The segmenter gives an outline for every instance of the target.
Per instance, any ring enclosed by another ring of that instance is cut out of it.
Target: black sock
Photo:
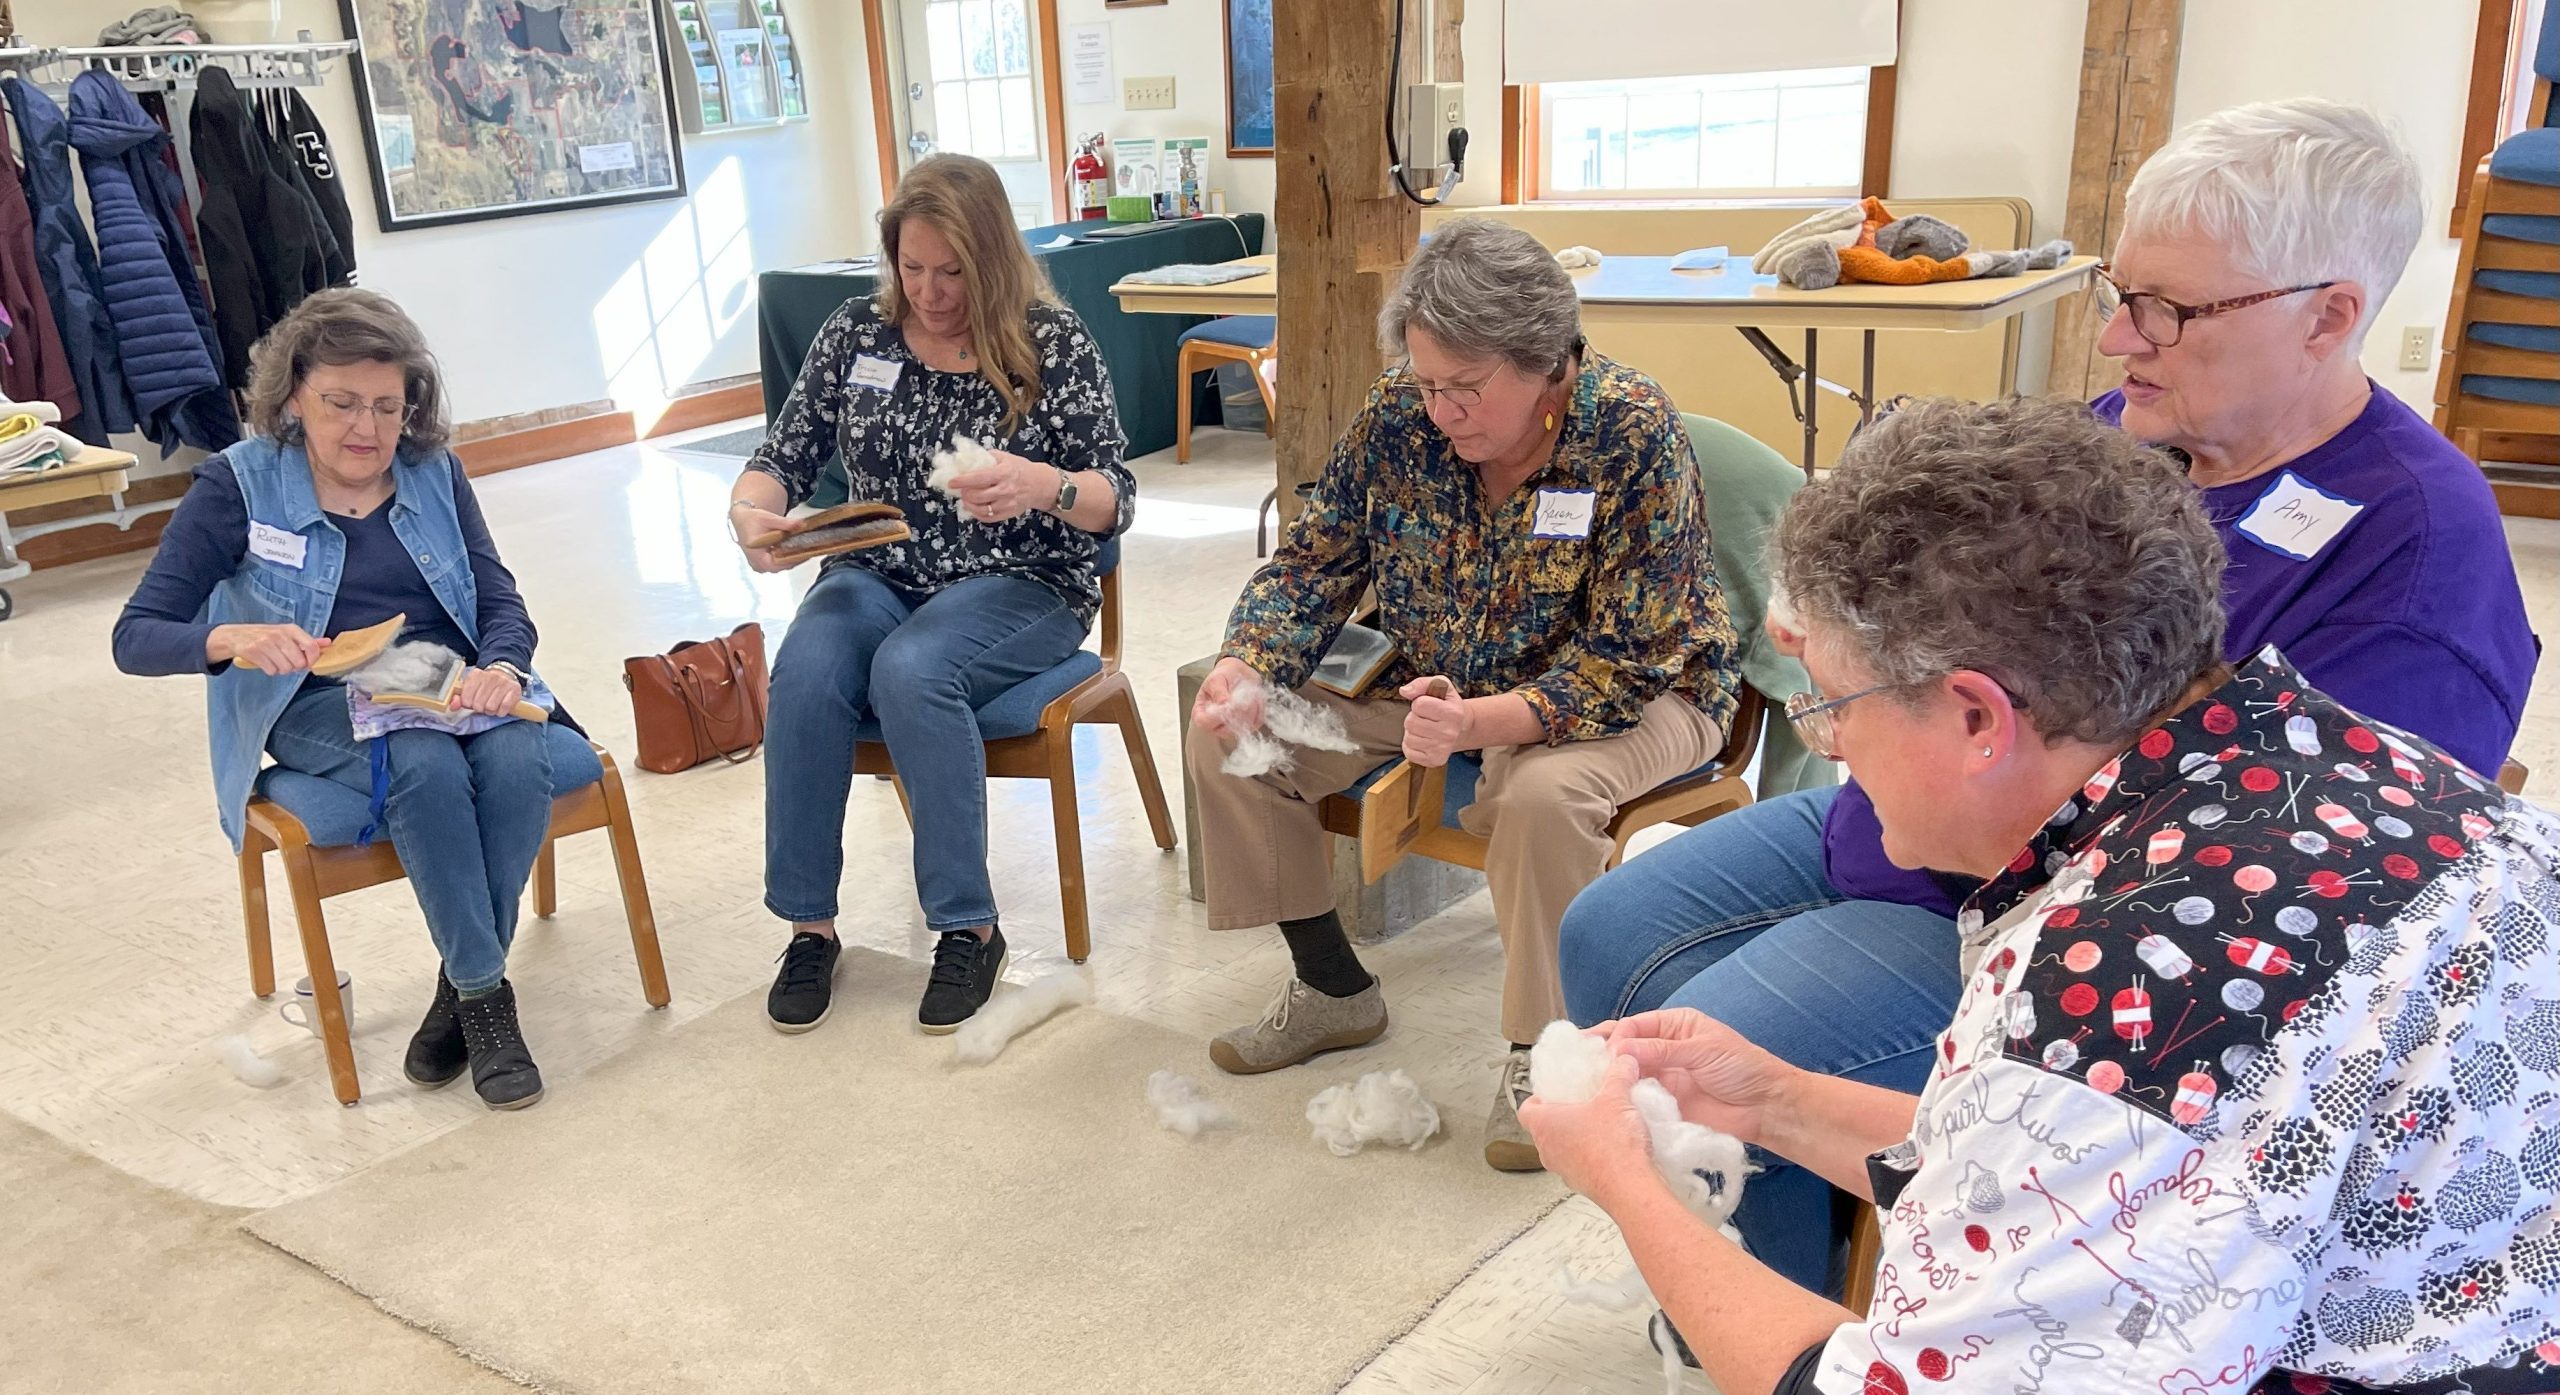
[[[1358,960],[1334,911],[1329,910],[1321,916],[1279,923],[1291,951],[1297,978],[1330,997],[1348,998],[1370,987],[1374,981]]]
[[[1532,1050],[1532,1045],[1516,1042],[1510,1042],[1509,1047],[1512,1052],[1525,1052]]]

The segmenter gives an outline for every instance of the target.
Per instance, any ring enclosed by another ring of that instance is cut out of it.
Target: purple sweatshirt
[[[2394,395],[2375,384],[2365,411],[2338,435],[2273,472],[2203,493],[2228,554],[2226,658],[2236,661],[2271,643],[2318,689],[2353,710],[2424,737],[2483,774],[2494,776],[2515,737],[2539,655],[2492,492],[2478,467]],[[1853,780],[1841,787],[1823,831],[1827,874],[1844,897],[1922,906],[1952,917],[1971,880],[1898,868],[1887,858],[1872,802]],[[2091,406],[2110,424],[2121,422],[2122,394],[2110,391]]]

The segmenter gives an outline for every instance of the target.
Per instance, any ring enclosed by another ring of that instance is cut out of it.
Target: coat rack
[[[0,72],[18,71],[40,87],[64,88],[83,70],[105,71],[130,90],[141,92],[191,91],[205,67],[223,67],[239,88],[317,87],[324,82],[324,65],[359,51],[354,41],[319,42],[305,29],[294,43],[157,45],[89,47],[34,47],[20,41],[0,46]]]

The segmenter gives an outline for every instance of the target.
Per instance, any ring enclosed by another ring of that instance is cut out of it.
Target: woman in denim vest
[[[308,298],[257,345],[248,392],[253,437],[200,464],[151,566],[114,628],[116,663],[136,675],[206,674],[211,757],[221,824],[237,849],[261,759],[364,791],[402,860],[443,963],[432,1004],[408,1048],[404,1071],[418,1085],[440,1088],[469,1068],[476,1090],[491,1108],[521,1108],[540,1098],[542,1079],[519,1030],[514,992],[504,975],[520,895],[546,835],[552,795],[543,724],[503,718],[522,700],[548,700],[529,670],[536,634],[454,455],[439,370],[417,326],[389,299],[363,290],[330,290]],[[439,643],[470,661],[448,722],[357,738],[347,686],[309,671],[335,637],[405,615],[402,640]]]

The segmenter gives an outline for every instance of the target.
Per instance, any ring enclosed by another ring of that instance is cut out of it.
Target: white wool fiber
[[[1569,1265],[1559,1264],[1556,1277],[1558,1287],[1566,1301],[1617,1311],[1633,1309],[1649,1297],[1649,1291],[1636,1267],[1630,1262],[1613,1280],[1585,1281],[1577,1278]]]
[[[1335,1085],[1316,1095],[1305,1112],[1316,1140],[1325,1144],[1336,1156],[1351,1157],[1369,1143],[1383,1143],[1417,1150],[1440,1129],[1439,1112],[1405,1071],[1370,1072],[1351,1085]]]
[[[1634,1085],[1631,1098],[1648,1125],[1654,1162],[1686,1208],[1712,1226],[1724,1226],[1740,1202],[1744,1177],[1751,1171],[1744,1145],[1733,1136],[1681,1118],[1676,1101],[1658,1081],[1643,1078]]]
[[[439,692],[446,678],[461,661],[457,652],[435,642],[422,640],[395,643],[371,660],[347,673],[344,681],[367,694]]]
[[[1193,1139],[1210,1130],[1235,1126],[1237,1120],[1222,1106],[1204,1097],[1196,1081],[1170,1070],[1157,1070],[1147,1078],[1145,1095],[1156,1114],[1160,1127]]]
[[[1586,1103],[1598,1094],[1615,1056],[1605,1041],[1584,1034],[1569,1020],[1556,1020],[1541,1031],[1530,1053],[1531,1085],[1534,1093],[1547,1101],[1566,1104]]]
[[[285,1076],[283,1070],[259,1054],[243,1034],[233,1034],[222,1037],[216,1044],[216,1052],[228,1069],[245,1084],[258,1089],[271,1089],[283,1083]]]
[[[1243,778],[1253,778],[1294,765],[1293,747],[1347,753],[1357,751],[1338,712],[1318,705],[1289,690],[1268,688],[1250,675],[1236,683],[1225,703],[1214,706],[1223,715],[1258,703],[1261,715],[1259,726],[1240,731],[1221,766],[1223,773]]]
[[[1078,971],[1067,969],[1052,972],[1009,991],[999,992],[955,1033],[955,1059],[961,1064],[983,1064],[996,1058],[1015,1037],[1069,1007],[1093,1004],[1096,995],[1091,980]]]
[[[928,480],[929,487],[944,494],[957,497],[951,482],[956,476],[982,469],[995,463],[995,457],[987,446],[969,436],[961,435],[954,438],[950,448],[934,453]]]

